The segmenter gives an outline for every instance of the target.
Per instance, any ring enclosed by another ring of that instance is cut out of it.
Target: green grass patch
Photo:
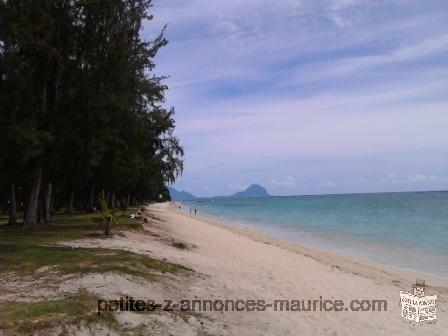
[[[188,269],[180,265],[170,263],[127,251],[97,248],[75,248],[59,246],[37,246],[10,244],[0,244],[0,262],[3,271],[15,273],[22,276],[29,275],[33,275],[36,270],[44,266],[56,266],[58,271],[62,274],[76,274],[117,272],[129,274],[149,279],[153,279],[155,273],[168,273],[175,274],[183,271],[187,271]]]
[[[79,325],[81,321],[86,324],[102,322],[109,324],[115,323],[112,314],[106,314],[98,316],[96,312],[97,306],[97,298],[89,295],[80,295],[58,300],[52,300],[40,302],[6,302],[0,304],[0,324],[6,335],[16,335],[19,333],[28,335],[34,334],[38,330],[42,332],[48,329],[53,329],[59,326],[63,328],[67,325]]]
[[[5,243],[28,244],[53,244],[62,241],[74,240],[91,237],[104,237],[104,226],[96,224],[94,218],[101,213],[82,213],[62,214],[53,215],[51,222],[33,229],[24,229],[19,225],[0,225],[0,244]],[[112,233],[122,230],[144,230],[140,221],[128,218],[133,211],[128,210],[121,217],[118,224],[111,225]]]
[[[45,266],[56,266],[58,271],[62,274],[102,273],[114,271],[149,278],[156,272],[167,273],[176,273],[187,268],[127,251],[95,248],[74,248],[55,245],[59,242],[94,237],[107,239],[104,233],[104,228],[93,220],[99,213],[74,213],[72,214],[57,214],[50,223],[32,230],[26,230],[17,225],[0,225],[0,263],[3,272],[14,272],[21,276],[32,275],[39,268]],[[118,224],[112,225],[112,232],[117,232],[121,230],[142,230],[142,222],[128,218],[133,211],[129,210],[121,216]]]
[[[19,225],[0,224],[0,274],[13,273],[15,278],[26,276],[50,278],[55,278],[55,274],[48,274],[48,270],[40,271],[41,267],[50,267],[60,275],[80,275],[90,273],[104,274],[110,272],[128,274],[152,281],[160,280],[160,273],[178,274],[191,271],[186,267],[127,251],[101,248],[76,248],[58,245],[59,242],[88,238],[100,238],[109,239],[104,234],[104,227],[95,221],[95,217],[102,214],[80,213],[72,214],[58,214],[53,217],[51,222],[31,230],[25,230]],[[0,328],[5,336],[21,334],[28,335],[34,334],[43,335],[55,331],[62,334],[67,334],[74,329],[66,329],[67,326],[74,327],[99,323],[113,330],[131,332],[137,336],[140,326],[134,329],[118,325],[113,314],[103,314],[99,317],[96,312],[97,298],[84,293],[64,299],[39,302],[10,302],[0,303]],[[121,216],[118,224],[111,225],[112,233],[129,230],[143,230],[142,222],[128,218],[133,211],[128,211]]]

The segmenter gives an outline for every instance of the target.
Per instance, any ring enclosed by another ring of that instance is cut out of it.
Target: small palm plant
[[[114,209],[108,209],[107,202],[105,198],[104,197],[100,197],[99,201],[101,206],[102,212],[98,215],[93,218],[94,221],[99,225],[104,227],[104,231],[106,236],[109,236],[111,231],[111,225],[117,224],[119,223],[119,219],[124,215],[124,212],[120,213]]]

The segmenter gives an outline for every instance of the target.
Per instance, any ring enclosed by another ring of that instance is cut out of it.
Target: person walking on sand
[[[197,211],[195,207],[194,212],[195,216],[197,212]]]

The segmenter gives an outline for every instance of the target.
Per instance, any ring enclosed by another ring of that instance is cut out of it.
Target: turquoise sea
[[[183,209],[196,208],[199,214],[209,216],[224,222],[260,231],[280,238],[329,250],[334,250],[355,256],[389,265],[430,273],[448,278],[448,192],[407,192],[405,193],[389,193],[334,195],[276,197],[259,198],[218,198],[184,202]]]

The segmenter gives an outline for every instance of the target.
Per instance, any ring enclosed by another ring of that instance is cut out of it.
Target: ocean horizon
[[[418,191],[416,192],[395,192],[278,196],[245,198],[219,197],[213,198],[203,198],[193,201],[184,201],[184,212],[191,208],[196,208],[200,214],[236,226],[259,231],[289,241],[315,247],[329,251],[334,251],[387,265],[418,271],[448,278],[448,191]]]

